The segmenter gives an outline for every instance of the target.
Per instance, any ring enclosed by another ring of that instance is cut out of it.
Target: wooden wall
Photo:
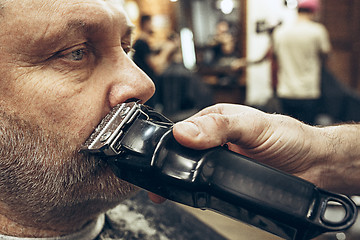
[[[322,9],[320,17],[321,22],[325,24],[329,32],[333,50],[329,60],[329,67],[338,79],[344,82],[349,86],[356,90],[360,91],[360,0],[322,0]]]

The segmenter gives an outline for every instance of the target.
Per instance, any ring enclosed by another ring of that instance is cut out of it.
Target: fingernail
[[[177,131],[182,132],[182,134],[186,134],[193,137],[198,136],[200,132],[198,126],[195,124],[191,122],[180,122],[176,124],[177,126]]]

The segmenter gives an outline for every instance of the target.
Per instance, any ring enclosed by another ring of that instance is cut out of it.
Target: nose
[[[130,99],[137,99],[144,103],[153,95],[155,91],[155,87],[153,82],[141,69],[137,67],[135,63],[126,55],[121,58],[116,60],[114,66],[115,64],[116,71],[113,72],[115,81],[111,84],[110,89],[108,94],[109,104],[111,108],[115,107],[117,104],[122,103]]]

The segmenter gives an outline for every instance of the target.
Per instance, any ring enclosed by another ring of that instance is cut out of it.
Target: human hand
[[[237,71],[241,69],[246,67],[247,65],[247,60],[244,58],[240,58],[235,60],[231,63],[231,65],[230,66],[233,71]]]
[[[195,149],[205,149],[221,145],[227,144],[231,150],[267,164],[315,183],[316,184],[321,184],[317,170],[322,158],[323,152],[323,148],[317,137],[321,132],[320,128],[313,127],[302,123],[292,118],[285,116],[273,114],[267,114],[258,110],[246,106],[229,104],[219,104],[203,110],[186,120],[175,124],[173,131],[175,139],[182,145]]]

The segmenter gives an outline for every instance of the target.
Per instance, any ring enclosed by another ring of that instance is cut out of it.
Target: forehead
[[[116,8],[120,9],[123,5],[123,0],[2,0],[0,2],[0,6],[7,8],[4,10],[16,10],[17,13],[37,14],[46,13],[50,13],[54,14],[59,13],[66,13],[67,11],[76,10],[82,9],[87,11],[104,9],[105,8],[114,10]]]
[[[131,25],[120,1],[118,0],[6,0],[4,7],[0,15],[0,55],[4,56],[2,52],[10,54],[14,53],[31,56],[47,50],[61,50],[59,48],[76,41],[80,41],[90,38],[97,41],[96,36],[100,42],[104,36],[123,36],[128,34]],[[112,40],[118,42],[117,37]],[[0,59],[0,63],[5,59]]]
[[[1,15],[3,19],[0,24],[2,30],[9,26],[10,29],[23,30],[22,33],[25,34],[30,30],[37,30],[40,32],[45,31],[43,29],[49,30],[49,28],[63,27],[69,24],[76,23],[98,22],[99,23],[110,22],[124,25],[128,25],[129,22],[123,9],[122,0],[5,0]]]

